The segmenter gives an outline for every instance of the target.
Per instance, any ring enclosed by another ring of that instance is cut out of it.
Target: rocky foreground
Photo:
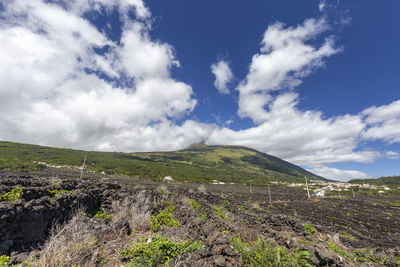
[[[77,172],[44,172],[34,173],[0,173],[0,196],[5,196],[0,203],[0,259],[10,265],[22,263],[27,266],[160,266],[164,264],[171,266],[294,266],[398,266],[400,259],[399,209],[381,203],[395,203],[396,199],[359,198],[342,200],[330,199],[306,199],[303,190],[288,188],[272,188],[271,204],[268,191],[264,188],[252,188],[236,185],[212,186],[173,182],[161,183],[136,179],[85,176],[81,181]],[[17,188],[22,188],[22,194],[14,199],[5,199]]]

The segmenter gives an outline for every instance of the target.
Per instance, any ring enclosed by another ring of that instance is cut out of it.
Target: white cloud
[[[365,110],[361,113],[365,117],[365,121],[369,126],[363,133],[363,138],[368,140],[369,139],[375,140],[380,138],[388,143],[400,143],[400,100],[397,100],[388,105],[383,105],[378,107],[374,106]]]
[[[320,2],[318,6],[320,12],[322,12],[326,9],[327,5],[326,1],[324,0],[320,1]]]
[[[338,52],[333,43],[332,38],[326,38],[321,46],[317,48],[305,43],[329,28],[324,20],[307,19],[301,26],[284,28],[283,23],[276,23],[268,27],[264,35],[261,48],[260,53],[253,56],[249,71],[245,79],[236,88],[239,92],[239,106],[238,115],[241,117],[248,117],[257,123],[262,123],[269,119],[268,111],[264,108],[274,99],[270,96],[271,91],[275,91],[285,89],[292,89],[302,83],[301,79],[308,75],[316,68],[323,66],[323,59]]]
[[[218,61],[218,62],[211,65],[211,70],[212,72],[215,76],[215,80],[214,85],[218,90],[221,94],[228,94],[229,92],[228,84],[231,82],[234,77],[229,65],[228,62],[227,62],[223,60]]]
[[[0,117],[0,139],[61,146],[95,149],[135,150],[146,149],[164,149],[168,146],[184,145],[200,139],[195,126],[186,127],[194,123],[188,122],[178,127],[173,121],[192,111],[196,104],[191,86],[175,80],[170,75],[170,68],[177,65],[171,45],[154,41],[148,36],[149,26],[138,22],[125,22],[120,43],[115,43],[108,39],[93,25],[74,11],[80,4],[84,10],[86,1],[71,1],[65,10],[63,6],[33,0],[28,2],[24,1],[7,2],[0,29]],[[115,78],[123,76],[132,81],[133,87],[118,86],[112,82],[104,79],[86,70],[99,71]],[[141,1],[119,1],[119,8],[126,8],[130,2],[142,18],[148,15],[140,7]],[[103,55],[96,53],[93,48],[111,46],[109,52]],[[94,1],[98,4],[114,5],[112,1]],[[147,143],[142,140],[145,136],[142,132],[149,134]],[[198,132],[203,132],[207,127],[202,126]],[[132,146],[123,147],[125,142]],[[162,140],[167,142],[160,146]],[[121,140],[123,137],[131,141]]]
[[[222,128],[214,131],[208,140],[212,144],[231,144],[242,145],[257,149],[266,153],[274,155],[299,165],[315,165],[324,163],[343,162],[349,161],[360,162],[371,162],[375,159],[380,156],[379,152],[367,150],[361,151],[356,151],[360,133],[364,127],[361,117],[357,115],[346,115],[328,119],[323,119],[321,113],[316,111],[308,111],[304,112],[300,111],[296,108],[298,97],[296,93],[286,93],[280,95],[273,101],[269,107],[269,120],[257,126],[239,131],[234,131],[226,128]]]
[[[371,178],[371,176],[363,172],[355,170],[342,170],[340,169],[323,166],[315,166],[307,170],[321,176],[332,180],[341,181],[346,181],[344,182],[354,179],[362,179]]]
[[[400,159],[400,153],[393,151],[387,151],[386,153],[385,151],[385,156],[389,159],[394,159],[392,160],[399,159]]]

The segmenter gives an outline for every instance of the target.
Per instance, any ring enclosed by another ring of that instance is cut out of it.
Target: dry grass
[[[84,215],[84,209],[81,208],[77,210],[71,220],[66,223],[53,227],[50,237],[43,247],[38,253],[38,260],[32,262],[31,266],[43,267],[80,265],[81,266],[95,266],[104,259],[107,259],[107,264],[118,265],[119,260],[118,255],[118,251],[122,250],[131,241],[127,235],[133,230],[142,231],[146,231],[150,229],[150,201],[143,190],[136,195],[135,199],[128,197],[121,201],[116,201],[112,203],[113,211],[113,216],[109,225],[106,221],[93,220]]]
[[[121,201],[116,201],[112,203],[113,211],[114,209],[113,223],[117,223],[125,221],[129,222],[130,230],[145,231],[150,229],[150,215],[151,217],[150,208],[150,199],[145,195],[145,191],[140,191],[136,196],[134,202],[132,198],[128,197]]]
[[[90,262],[94,249],[97,245],[98,240],[96,236],[96,231],[90,221],[90,219],[77,212],[70,221],[64,224],[56,226],[52,230],[51,236],[39,253],[39,260],[32,263],[32,266],[48,267],[53,266],[61,266],[63,265],[70,266],[74,264],[80,264]]]
[[[207,191],[205,186],[204,185],[200,185],[198,188],[198,191],[203,194],[206,194]]]
[[[162,194],[168,194],[171,192],[167,189],[169,188],[165,185],[164,184],[160,185],[157,189],[158,192]]]

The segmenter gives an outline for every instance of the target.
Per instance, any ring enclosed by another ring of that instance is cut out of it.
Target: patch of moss
[[[22,187],[15,187],[15,188],[11,190],[11,191],[4,194],[0,196],[0,202],[4,201],[11,202],[22,198],[23,194],[23,192]]]

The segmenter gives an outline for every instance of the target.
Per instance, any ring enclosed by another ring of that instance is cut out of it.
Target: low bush
[[[200,207],[198,203],[195,199],[189,199],[189,202],[190,200],[192,207],[196,210],[194,211],[198,211]]]
[[[175,210],[175,206],[171,206],[162,210],[155,216],[151,216],[151,225],[150,227],[152,231],[157,232],[159,228],[163,225],[166,225],[170,227],[179,227],[180,223],[177,221],[173,219],[173,213]]]
[[[158,235],[152,237],[146,237],[137,242],[132,244],[131,248],[121,251],[120,255],[124,260],[128,260],[130,262],[130,266],[153,266],[168,265],[168,263],[176,257],[193,251],[201,248],[202,246],[201,242],[190,241],[188,240],[181,242],[177,242],[169,238]]]
[[[49,194],[51,197],[55,197],[61,194],[69,194],[74,195],[75,193],[75,192],[67,190],[61,189],[62,190],[54,189],[56,190],[51,190],[49,193]]]
[[[207,213],[201,213],[198,218],[200,219],[198,220],[204,221],[202,220],[207,220],[208,216]]]
[[[7,266],[8,266],[9,260],[10,262],[10,257],[5,255],[1,255],[3,256],[0,256],[0,267]]]
[[[307,234],[312,235],[316,233],[317,233],[317,231],[314,227],[309,224],[305,224],[303,225],[304,229],[304,232]]]
[[[23,194],[23,192],[22,187],[15,187],[15,188],[11,190],[11,191],[4,194],[0,196],[0,202],[4,201],[11,202],[22,198]]]
[[[354,257],[349,253],[344,250],[336,245],[336,244],[332,242],[328,242],[328,246],[332,252],[333,252],[339,255],[347,258],[348,260],[353,261],[354,259]]]
[[[267,241],[261,238],[257,241],[253,243],[249,244],[244,242],[239,238],[233,238],[231,241],[231,246],[238,252],[242,255],[243,263],[247,266],[257,267],[278,266],[285,267],[298,266],[311,267],[312,263],[310,259],[311,254],[307,251],[300,251],[290,252],[286,249],[280,246],[276,246],[267,242]]]

